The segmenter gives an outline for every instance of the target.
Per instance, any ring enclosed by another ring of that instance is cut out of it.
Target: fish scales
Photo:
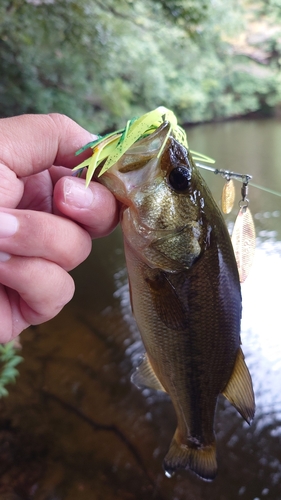
[[[138,386],[146,386],[166,391],[170,396],[177,415],[178,425],[169,450],[164,460],[164,469],[169,477],[179,468],[190,469],[203,479],[210,480],[216,476],[217,468],[214,429],[214,421],[217,399],[220,393],[224,394],[248,422],[254,417],[254,398],[251,380],[240,345],[241,297],[239,278],[231,242],[223,218],[207,186],[198,171],[187,149],[170,136],[160,157],[151,154],[145,163],[140,167],[140,152],[150,150],[152,140],[161,147],[168,125],[164,125],[150,136],[140,141],[129,150],[130,158],[122,158],[101,177],[101,181],[111,190],[122,204],[121,221],[130,288],[132,308],[146,349],[146,355],[132,378]]]
[[[159,296],[153,285],[157,280],[157,271],[152,272],[148,266],[140,265],[126,244],[126,255],[132,293],[132,302],[135,314],[140,320],[142,338],[152,365],[162,384],[171,397],[178,415],[179,423],[183,426],[182,433],[186,436],[190,435],[207,444],[214,441],[213,428],[214,414],[217,396],[224,388],[232,372],[239,343],[239,338],[235,333],[239,329],[241,309],[239,295],[235,305],[229,296],[233,294],[231,279],[224,279],[217,287],[213,278],[217,275],[216,265],[208,268],[208,261],[202,265],[198,260],[191,272],[186,271],[178,275],[172,275],[169,279],[172,286],[178,293],[173,299],[180,302],[174,308],[178,315],[171,322],[165,317],[171,306],[168,299],[161,304],[157,304]],[[174,380],[174,387],[165,379],[167,363],[170,367],[169,374]],[[152,299],[159,314],[155,315],[148,314]],[[219,309],[225,309],[227,318],[225,321],[215,312]],[[183,401],[178,402],[179,389],[185,393],[183,406]],[[223,342],[225,334],[229,335],[229,345]],[[184,313],[179,322],[179,304]],[[227,297],[221,296],[220,287],[223,287]],[[188,430],[184,425],[188,418]],[[183,309],[188,302],[188,310]],[[229,286],[231,294],[227,293]]]

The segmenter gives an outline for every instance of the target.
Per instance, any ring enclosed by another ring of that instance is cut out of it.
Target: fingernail
[[[6,213],[0,213],[0,238],[3,238],[11,236],[15,234],[18,228],[18,221],[16,217],[10,214]]]
[[[74,206],[78,208],[86,208],[90,207],[93,201],[94,197],[93,193],[91,189],[85,187],[85,183],[84,179],[82,182],[78,179],[74,180],[70,179],[65,179],[64,184],[64,199],[66,204]]]
[[[11,258],[11,255],[5,252],[0,251],[0,262],[5,262]]]

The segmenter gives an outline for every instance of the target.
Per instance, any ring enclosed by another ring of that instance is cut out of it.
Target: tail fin
[[[208,481],[212,481],[215,477],[217,473],[217,469],[216,450],[215,443],[199,448],[188,447],[187,445],[178,443],[176,437],[177,431],[171,443],[170,448],[164,460],[163,466],[167,477],[171,477],[177,469],[189,469],[199,476],[201,478]]]

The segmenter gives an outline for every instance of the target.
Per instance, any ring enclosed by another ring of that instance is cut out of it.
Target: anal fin
[[[231,378],[222,393],[238,411],[249,425],[254,416],[255,410],[255,402],[251,376],[245,362],[243,353],[241,348],[239,348]]]
[[[131,381],[139,388],[147,387],[150,388],[165,392],[164,388],[157,377],[146,354],[144,354],[141,362],[139,366],[135,370],[131,377]]]

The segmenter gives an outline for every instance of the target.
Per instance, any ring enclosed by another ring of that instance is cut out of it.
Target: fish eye
[[[186,166],[179,166],[177,167],[176,167],[170,172],[169,177],[169,183],[174,190],[179,191],[184,191],[190,186],[191,172]]]

